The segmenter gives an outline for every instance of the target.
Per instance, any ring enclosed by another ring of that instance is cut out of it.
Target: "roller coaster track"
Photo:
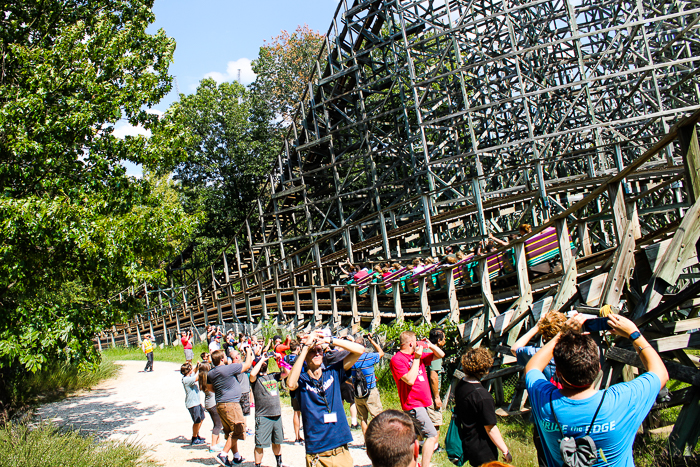
[[[249,330],[269,322],[299,330],[321,325],[350,330],[403,320],[456,321],[466,345],[487,345],[499,353],[498,364],[510,363],[508,347],[547,310],[595,310],[603,304],[624,305],[665,359],[672,378],[691,384],[654,407],[685,405],[673,430],[674,445],[683,451],[697,443],[699,427],[700,370],[683,348],[699,346],[697,316],[700,272],[695,247],[700,236],[700,152],[695,128],[699,117],[700,3],[693,1],[611,1],[368,0],[342,1],[335,13],[298,112],[256,204],[236,237],[195,280],[163,286],[148,284],[122,292],[144,297],[144,313],[98,337],[97,344],[135,344],[146,331],[168,344],[182,327],[219,323]],[[534,231],[487,255],[471,257],[476,279],[459,279],[460,269],[445,267],[439,285],[428,275],[415,277],[416,288],[368,284],[364,289],[339,273],[338,263],[345,260],[371,265],[388,261],[406,264],[417,257],[441,255],[448,245],[470,251],[491,232],[503,239],[527,221]],[[602,385],[620,381],[624,365],[642,365],[624,342],[608,350]],[[554,228],[557,252],[544,269],[529,267],[526,244]],[[499,403],[518,413],[525,401],[521,386],[510,401],[503,400],[501,381],[523,370],[516,365],[494,370],[487,378]],[[491,270],[489,260],[495,254],[511,254],[513,268]]]

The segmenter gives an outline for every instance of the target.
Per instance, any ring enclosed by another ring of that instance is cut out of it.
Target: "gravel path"
[[[155,361],[154,372],[143,373],[144,361],[118,361],[122,367],[117,378],[102,383],[92,390],[79,393],[58,402],[45,405],[36,410],[39,418],[53,420],[59,425],[73,427],[102,439],[136,440],[151,448],[149,456],[165,466],[204,465],[219,465],[209,451],[209,445],[189,446],[192,422],[184,403],[184,392],[179,371],[180,364]],[[303,446],[293,446],[294,434],[292,419],[293,411],[289,406],[283,406],[283,420],[285,436],[282,452],[284,462],[295,467],[303,467],[305,463]],[[361,431],[353,431],[354,441],[350,447],[355,466],[369,466],[370,462],[364,450]],[[239,441],[239,450],[246,460],[241,466],[253,467],[254,436],[250,436],[244,441]],[[211,420],[207,418],[199,434],[210,441],[212,425]],[[275,459],[270,448],[264,452],[263,466],[275,466]],[[254,418],[251,412],[249,427],[254,430]]]

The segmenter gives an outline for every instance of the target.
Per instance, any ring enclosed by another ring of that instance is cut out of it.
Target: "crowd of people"
[[[386,352],[372,334],[338,337],[325,328],[293,337],[276,336],[266,342],[244,335],[235,336],[212,326],[207,332],[210,352],[201,353],[201,362],[192,364],[192,335],[184,331],[181,338],[186,360],[181,369],[187,408],[193,421],[191,445],[207,444],[199,432],[207,413],[213,423],[210,448],[219,464],[229,466],[245,461],[238,450],[238,441],[249,435],[255,435],[254,464],[260,467],[265,448],[271,447],[278,467],[287,465],[282,462],[284,436],[280,392],[285,386],[290,393],[294,415],[294,443],[305,447],[307,467],[351,467],[354,463],[348,447],[353,441],[352,428],[361,429],[367,454],[375,467],[430,466],[433,453],[438,450],[443,414],[440,385],[446,340],[445,330],[435,327],[424,340],[409,330],[401,333],[389,365],[400,403],[400,410],[384,410],[375,372]],[[536,452],[540,466],[631,466],[634,436],[669,377],[661,359],[629,319],[614,313],[605,318],[610,333],[630,339],[647,371],[633,380],[598,391],[596,384],[600,371],[600,350],[585,326],[586,316],[574,313],[570,318],[558,312],[550,312],[510,347],[513,354],[525,368]],[[488,348],[467,349],[458,360],[465,376],[453,387],[454,405],[452,420],[457,429],[464,457],[470,466],[497,465],[513,462],[513,456],[498,428],[494,400],[481,381],[492,370],[494,359]],[[250,408],[254,406],[254,432],[248,428]],[[344,403],[351,404],[350,422],[346,416]],[[199,394],[205,392],[203,405]]]

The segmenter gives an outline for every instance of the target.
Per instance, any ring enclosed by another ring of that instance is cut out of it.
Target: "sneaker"
[[[437,442],[436,444],[433,452],[436,453],[443,452],[444,450]]]
[[[295,440],[294,445],[301,446],[305,445],[304,444],[304,439],[302,438]]]
[[[201,437],[202,436],[197,436],[196,438],[203,441],[206,441],[205,438]]]
[[[350,426],[351,430],[357,430],[361,429],[360,425],[359,424],[355,424]]]
[[[211,453],[217,453],[221,451],[222,450],[218,447],[220,446],[210,446],[209,451]]]
[[[215,458],[216,461],[221,465],[225,467],[232,467],[232,464],[227,455],[220,453]]]
[[[233,459],[233,463],[236,464],[240,464],[244,462],[245,460],[242,456],[237,459],[235,456]]]
[[[198,438],[192,438],[190,445],[201,445],[206,444],[206,441],[202,439]]]

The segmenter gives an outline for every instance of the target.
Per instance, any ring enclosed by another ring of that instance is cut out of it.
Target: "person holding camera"
[[[201,403],[198,385],[198,377],[197,373],[199,368],[199,364],[193,367],[192,363],[188,362],[181,366],[182,381],[185,391],[186,396],[185,403],[193,421],[192,434],[190,445],[198,445],[205,444],[205,439],[199,436],[199,431],[204,420],[205,416],[204,408]]]
[[[344,410],[339,387],[345,378],[346,371],[350,369],[364,351],[364,347],[354,342],[333,338],[328,330],[324,332],[315,331],[303,337],[300,355],[295,362],[287,381],[287,385],[291,391],[297,390],[302,416],[305,439],[306,459],[306,467],[353,467],[353,460],[347,446],[353,439]],[[327,366],[323,364],[324,353],[323,344],[333,345],[349,352],[344,358]],[[302,373],[305,363],[307,368]]]
[[[237,375],[250,369],[253,359],[251,351],[248,347],[246,362],[226,365],[226,357],[222,349],[212,352],[211,357],[214,368],[208,372],[207,383],[212,385],[215,393],[216,407],[222,423],[226,442],[223,449],[214,459],[222,465],[228,467],[232,465],[228,457],[228,451],[234,451],[233,462],[239,465],[244,460],[238,451],[237,440],[245,440],[246,426],[240,403],[241,390]]]
[[[426,409],[434,404],[425,366],[430,364],[434,357],[442,358],[446,355],[439,347],[429,342],[422,341],[418,343],[415,332],[405,331],[400,334],[400,349],[392,358],[390,364],[392,375],[396,383],[402,408],[414,421],[424,439],[421,461],[422,467],[429,467],[435,446],[438,441],[437,432]]]
[[[652,407],[660,390],[668,380],[668,373],[663,362],[655,350],[640,333],[634,322],[620,315],[612,314],[607,317],[607,324],[612,334],[629,339],[647,372],[628,382],[616,384],[603,391],[595,390],[595,381],[600,371],[599,348],[591,336],[581,331],[586,321],[585,315],[575,314],[567,321],[563,330],[557,334],[532,357],[526,367],[526,382],[533,415],[540,432],[548,465],[564,465],[564,457],[586,458],[587,466],[599,461],[613,466],[633,465],[632,447],[638,428]],[[561,390],[551,384],[543,372],[553,357],[557,376],[562,386]]]
[[[277,462],[277,467],[286,467],[282,462],[281,449],[281,444],[284,440],[279,392],[279,382],[288,376],[288,371],[285,367],[279,372],[267,373],[269,360],[276,357],[273,352],[268,352],[265,356],[257,358],[250,374],[250,382],[253,394],[257,403],[255,410],[255,466],[260,467],[263,456],[263,449],[271,446]]]
[[[191,364],[194,357],[193,351],[192,338],[192,334],[191,330],[181,332],[181,342],[183,346],[185,359],[187,363]]]
[[[374,348],[375,352],[365,352],[352,367],[352,379],[357,410],[363,434],[365,434],[368,426],[369,416],[373,418],[383,411],[383,409],[378,389],[376,385],[375,365],[379,362],[384,355],[382,348],[374,341],[371,332],[364,336],[358,335],[355,342],[365,347],[365,337]]]

